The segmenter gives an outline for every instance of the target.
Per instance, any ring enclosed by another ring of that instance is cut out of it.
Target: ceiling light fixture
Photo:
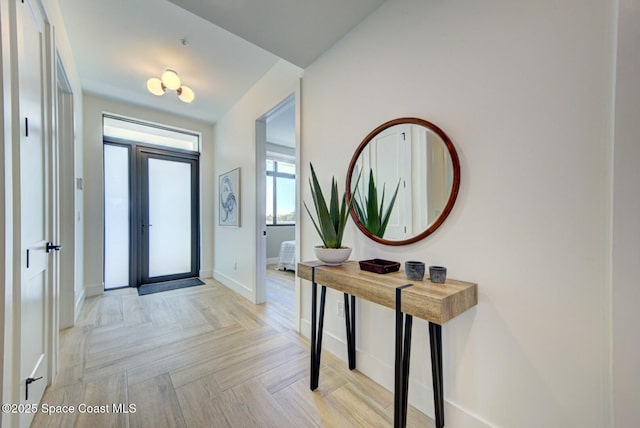
[[[163,95],[167,89],[175,90],[177,93],[180,100],[186,103],[191,103],[194,99],[194,93],[192,89],[186,86],[182,85],[179,76],[174,70],[167,69],[161,74],[161,79],[155,78],[150,78],[147,82],[147,89],[153,94],[157,96]]]

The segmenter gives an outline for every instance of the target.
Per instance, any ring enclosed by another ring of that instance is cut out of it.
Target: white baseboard
[[[75,301],[74,316],[73,324],[75,325],[77,322],[82,308],[85,300],[85,289],[83,288],[80,292]]]
[[[273,258],[268,258],[266,259],[266,263],[267,265],[272,264],[278,264],[279,262],[279,257],[271,257]]]
[[[199,273],[199,278],[212,278],[213,276],[213,271],[212,269],[209,269],[205,270],[200,270]]]
[[[394,387],[394,367],[391,366],[360,350],[356,350],[357,370],[393,393]],[[458,428],[491,428],[493,425],[454,402],[449,401],[445,395],[445,417],[446,425]],[[409,392],[409,403],[416,408],[430,417],[434,419],[433,388],[410,379]],[[323,351],[328,351],[342,359],[347,365],[347,346],[343,340],[325,330],[323,336]],[[301,332],[305,337],[310,338],[311,325],[309,321],[302,319],[300,323],[301,327]],[[426,361],[429,361],[430,356],[426,356]]]
[[[214,271],[213,278],[250,301],[254,303],[254,291],[234,279],[227,276],[217,271]]]
[[[89,285],[85,286],[84,290],[84,297],[89,297],[96,296],[104,294],[104,286],[101,284],[95,284],[93,285]]]
[[[495,425],[494,425],[468,410],[453,402],[445,399],[445,421],[447,426],[465,428],[495,428]]]

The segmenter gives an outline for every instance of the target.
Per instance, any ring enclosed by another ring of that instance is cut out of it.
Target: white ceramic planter
[[[314,249],[317,259],[323,262],[328,265],[333,266],[337,266],[341,264],[348,259],[351,253],[352,249],[348,247],[336,248],[326,248],[322,246],[315,246]]]

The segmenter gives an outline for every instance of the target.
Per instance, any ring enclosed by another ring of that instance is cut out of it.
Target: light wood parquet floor
[[[77,325],[61,332],[60,371],[54,383],[46,389],[42,404],[78,406],[82,403],[92,406],[109,405],[110,413],[36,414],[32,427],[298,427],[388,427],[393,425],[393,394],[357,371],[349,371],[345,363],[324,350],[318,391],[309,391],[309,343],[294,330],[293,272],[275,272],[271,267],[268,271],[268,304],[254,305],[214,280],[207,280],[205,285],[139,297],[134,289],[115,290],[86,300]],[[432,427],[432,420],[412,407],[408,417],[408,426]],[[135,413],[114,413],[112,404],[135,404]]]

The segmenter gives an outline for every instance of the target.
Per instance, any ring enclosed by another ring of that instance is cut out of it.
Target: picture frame
[[[219,176],[219,226],[237,227],[241,227],[241,196],[240,168],[236,168],[220,175]]]

